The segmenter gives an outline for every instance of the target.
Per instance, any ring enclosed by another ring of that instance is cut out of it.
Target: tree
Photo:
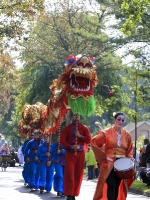
[[[117,85],[121,86],[121,78],[119,75],[120,68],[122,67],[121,60],[113,52],[113,46],[110,42],[111,40],[104,31],[103,27],[105,18],[103,18],[103,10],[98,16],[94,10],[89,12],[82,6],[80,8],[76,6],[72,6],[66,2],[62,3],[57,1],[56,7],[43,18],[39,17],[36,25],[32,30],[30,35],[28,39],[22,43],[18,43],[23,46],[24,50],[22,53],[22,58],[27,62],[28,66],[33,65],[39,67],[40,64],[44,63],[49,66],[50,70],[55,70],[58,75],[54,78],[56,78],[64,71],[63,64],[65,62],[65,58],[70,54],[78,54],[83,53],[93,55],[96,59],[97,72],[100,79],[98,89],[95,89],[95,96],[98,100],[98,104],[102,104],[102,109],[107,107],[103,107],[106,102],[104,102],[105,97],[109,99],[109,107],[113,107],[116,106],[116,110],[121,109],[122,103],[118,103],[117,97],[121,95],[117,92],[121,92],[121,88],[117,87]],[[107,88],[103,88],[101,79],[104,75],[104,84],[111,84],[112,88],[116,95],[110,100],[109,92]],[[103,97],[100,101],[99,97],[99,93]],[[109,73],[111,70],[116,70],[113,72]],[[101,91],[98,90],[102,87]]]
[[[125,21],[122,28],[123,33],[130,35],[133,29],[135,29],[144,22],[142,21],[144,21],[147,23],[145,20],[146,18],[147,20],[150,16],[149,14],[150,6],[150,1],[148,0],[129,0],[131,1],[123,0],[116,0],[116,2],[120,7],[122,11],[122,15],[125,17]]]
[[[42,14],[42,12],[44,9],[44,1],[42,0],[32,0],[28,1],[8,0],[2,0],[0,3],[0,14],[1,18],[0,35],[1,37],[5,37],[14,38],[23,35],[24,31],[25,33],[27,29],[27,24],[34,21],[37,15]]]
[[[5,114],[8,112],[10,104],[14,101],[13,96],[15,92],[15,87],[18,81],[17,77],[16,68],[13,62],[11,57],[8,52],[4,51],[1,47],[0,58],[0,116]]]

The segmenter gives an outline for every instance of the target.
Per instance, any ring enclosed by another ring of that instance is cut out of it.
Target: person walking
[[[62,146],[66,149],[66,161],[65,165],[64,182],[64,193],[66,197],[67,195],[67,200],[75,200],[75,196],[78,196],[80,192],[80,189],[83,177],[83,172],[85,160],[84,144],[89,144],[91,139],[91,134],[88,128],[84,125],[80,123],[79,124],[80,119],[80,115],[71,113],[72,119],[72,123],[67,126],[63,129],[61,134],[60,137],[60,142]],[[78,130],[77,128],[78,125]]]
[[[55,172],[53,184],[54,191],[58,192],[57,193],[57,196],[60,197],[65,197],[64,192],[64,176],[65,160],[65,156],[66,152],[64,148],[63,148],[61,144],[60,146],[58,141],[57,141],[53,143],[51,150],[51,152],[53,156],[53,161]]]
[[[130,133],[123,128],[123,127],[125,120],[125,114],[122,112],[118,112],[113,114],[114,120],[114,125],[108,129],[102,130],[97,134],[99,135],[94,136],[91,141],[91,145],[95,155],[100,165],[100,175],[99,175],[97,184],[93,200],[100,200],[98,199],[104,200],[105,198],[108,200],[116,200],[118,199],[125,200],[127,195],[128,189],[131,185],[134,179],[134,176],[129,179],[122,179],[117,176],[114,170],[114,162],[118,159],[120,159],[126,157],[132,160],[133,160],[133,153],[132,138]]]
[[[41,143],[41,139],[39,137],[40,132],[39,130],[35,130],[34,133],[34,139],[28,142],[25,149],[25,158],[26,162],[29,162],[29,174],[30,178],[29,183],[31,191],[33,191],[37,189],[37,184],[39,180],[39,176],[37,176],[37,170],[39,162],[38,163],[38,158],[37,154],[38,148]]]
[[[48,143],[50,142],[50,136],[48,134],[44,134],[44,142],[39,146],[38,151],[39,164],[40,170],[40,179],[39,183],[40,193],[42,194],[44,191],[45,190],[48,192],[50,192],[52,188],[54,173],[54,166],[52,160],[53,162],[53,158],[52,154],[51,149],[52,144]]]
[[[29,141],[33,139],[34,137],[34,133],[28,133],[27,136],[27,138],[24,142],[23,146],[22,147],[22,151],[24,158],[24,164],[22,174],[24,180],[24,184],[27,188],[31,187],[29,186],[30,178],[29,173],[30,167],[30,163],[26,161],[28,160],[25,159],[25,149]]]
[[[88,179],[86,180],[93,180],[94,178],[94,166],[98,164],[97,163],[93,150],[92,151],[90,144],[88,147],[88,151],[85,155],[86,165],[88,169]]]

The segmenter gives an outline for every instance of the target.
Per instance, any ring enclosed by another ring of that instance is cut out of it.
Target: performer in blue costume
[[[65,149],[63,149],[62,145],[59,145],[58,141],[54,143],[53,144],[51,148],[51,152],[53,156],[54,160],[53,160],[55,171],[54,180],[53,184],[54,190],[55,191],[57,192],[57,196],[61,197],[65,197],[64,192],[64,175],[65,159]]]
[[[24,157],[24,164],[22,174],[23,177],[25,182],[24,185],[29,188],[30,187],[29,184],[30,181],[29,176],[29,161],[28,163]],[[26,136],[30,138],[27,138],[27,141],[26,139],[22,147],[22,151],[25,158],[25,149],[29,141],[33,139],[34,137],[34,133],[31,133],[31,135],[29,134]]]
[[[40,132],[39,130],[35,130],[34,133],[34,139],[28,142],[28,143],[25,149],[25,160],[30,163],[29,164],[30,169],[29,171],[30,181],[29,183],[31,191],[35,191],[33,190],[37,189],[37,184],[40,177],[37,174],[37,170],[39,165],[37,153],[38,148],[42,141],[41,140],[39,137]]]
[[[52,146],[49,141],[50,137],[48,134],[44,134],[44,140],[43,144],[40,145],[38,149],[38,156],[40,163],[40,193],[42,194],[44,191],[45,190],[48,192],[50,192],[52,188],[53,179],[54,175],[54,169],[53,160],[53,156],[51,154],[51,146]]]

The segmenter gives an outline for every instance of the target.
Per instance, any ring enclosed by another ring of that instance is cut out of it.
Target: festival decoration
[[[94,113],[95,109],[94,91],[94,87],[96,87],[98,82],[98,80],[96,72],[96,66],[92,63],[94,63],[94,57],[83,54],[82,56],[81,54],[79,55],[68,56],[66,60],[65,66],[66,70],[59,78],[59,80],[63,83],[64,87],[64,92],[67,96],[69,105],[73,113],[77,113],[83,116],[89,116]]]
[[[31,132],[35,130],[36,129],[40,129],[42,132],[44,129],[44,115],[46,108],[46,106],[40,102],[37,102],[33,105],[25,105],[22,109],[22,118],[18,123],[19,131],[21,135],[25,135],[29,132]]]

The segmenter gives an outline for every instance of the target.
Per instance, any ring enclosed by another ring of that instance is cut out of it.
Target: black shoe
[[[67,199],[65,200],[73,200],[72,197],[73,196],[67,196]]]
[[[57,194],[58,197],[61,197],[62,193],[61,195],[61,192],[58,191]]]
[[[57,196],[60,197],[65,197],[65,195],[60,192],[57,192]]]
[[[44,190],[44,188],[42,187],[40,187],[40,194],[43,194]]]

